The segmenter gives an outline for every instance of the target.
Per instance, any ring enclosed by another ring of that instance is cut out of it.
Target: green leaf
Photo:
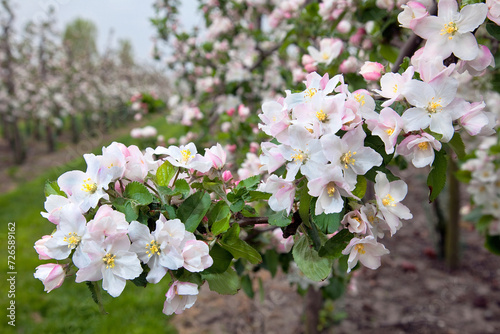
[[[476,228],[479,232],[483,233],[488,231],[490,224],[495,218],[491,215],[484,215],[477,221]],[[482,214],[482,209],[481,212]]]
[[[240,228],[238,224],[234,224],[223,236],[219,243],[222,247],[228,251],[233,255],[235,259],[244,258],[255,264],[262,262],[262,258],[258,251],[256,250],[247,243],[239,238]]]
[[[317,216],[314,212],[315,212],[314,205],[311,205],[311,214],[313,222],[315,223],[319,230],[323,232],[328,234],[333,233],[339,229],[340,223],[343,218],[345,214],[345,205],[341,212],[337,213],[327,214],[323,213]]]
[[[257,187],[260,181],[260,175],[256,175],[243,180],[237,185],[236,190],[243,189],[241,188],[246,188],[249,190],[255,190]]]
[[[487,235],[486,234],[485,247],[487,249],[494,254],[499,255],[500,255],[500,236],[496,235],[495,236]]]
[[[182,198],[186,198],[190,194],[190,190],[191,190],[187,181],[183,179],[178,179],[175,183],[175,192],[182,195]]]
[[[489,34],[493,37],[498,40],[500,40],[500,27],[494,23],[492,22],[488,22],[486,25],[486,29]]]
[[[215,204],[215,205],[210,211],[208,215],[207,215],[209,222],[209,224],[213,224],[214,222],[219,221],[224,218],[231,214],[230,211],[229,207],[224,201],[220,201]]]
[[[444,150],[439,151],[435,152],[435,158],[432,167],[427,179],[427,184],[430,190],[429,199],[430,202],[434,201],[445,186],[447,173],[447,161],[446,154]]]
[[[272,194],[258,191],[249,191],[249,196],[248,201],[253,202],[253,201],[262,200],[267,200],[270,198]]]
[[[228,230],[230,226],[229,222],[230,222],[231,215],[230,214],[225,217],[213,223],[211,229],[212,233],[216,236],[227,231]]]
[[[241,285],[243,290],[248,297],[252,299],[254,298],[255,294],[253,290],[252,280],[250,278],[248,274],[242,277],[241,278]]]
[[[125,188],[124,197],[136,201],[138,204],[143,205],[147,205],[153,202],[153,196],[144,185],[138,182],[130,182]]]
[[[305,224],[308,225],[309,221],[309,215],[312,197],[313,196],[309,195],[307,186],[303,185],[300,196],[299,213],[300,217]]]
[[[292,217],[287,215],[286,211],[282,210],[284,211],[277,212],[270,215],[268,220],[269,224],[274,226],[283,227],[287,226],[291,223],[292,219]]]
[[[207,273],[217,274],[225,272],[231,263],[233,258],[232,254],[217,244],[215,244],[212,248],[209,253],[213,260],[213,265],[210,267],[204,270],[202,274]]]
[[[358,175],[357,177],[357,181],[356,186],[352,194],[360,199],[363,198],[366,192],[367,186],[367,181],[366,177],[362,175]]]
[[[236,272],[230,267],[228,270],[223,273],[217,274],[206,274],[202,275],[203,279],[207,280],[210,290],[217,292],[220,294],[229,295],[233,295],[237,293],[241,286],[240,284],[240,280]]]
[[[231,211],[237,213],[235,212],[240,212],[243,208],[245,206],[245,202],[244,201],[240,199],[235,202],[231,204],[230,209]]]
[[[61,191],[57,181],[53,181],[51,182],[47,180],[45,184],[45,190],[44,188],[45,194],[46,198],[47,197],[51,195],[57,195],[65,197],[67,197],[65,193],[62,191]]]
[[[186,230],[190,232],[194,232],[197,228],[199,224],[207,212],[211,204],[210,194],[202,192],[196,192],[185,200],[179,207],[177,211],[177,217],[186,225]]]
[[[355,235],[351,233],[347,229],[343,229],[338,233],[328,240],[325,244],[319,251],[319,255],[323,257],[327,257],[333,259],[338,258],[342,256],[342,252],[346,247],[350,241]]]
[[[132,281],[136,286],[141,287],[146,287],[148,283],[146,279],[148,272],[149,271],[143,271],[139,276],[133,279],[132,280]],[[169,277],[171,275],[165,275]]]
[[[459,133],[455,132],[453,137],[452,138],[448,143],[456,154],[459,159],[463,159],[466,155],[464,142],[463,141]]]
[[[113,207],[118,211],[124,213],[127,221],[130,222],[136,220],[139,216],[139,210],[138,206],[133,204],[131,200],[119,197],[113,201]]]
[[[388,44],[381,44],[378,51],[381,56],[385,59],[391,63],[395,63],[398,57],[399,53],[399,49]]]
[[[156,179],[159,186],[169,186],[169,184],[171,180],[175,174],[177,170],[169,161],[165,161],[157,170],[156,175]]]
[[[323,258],[319,256],[317,251],[312,246],[307,235],[302,235],[298,236],[298,240],[293,247],[293,251],[292,252],[294,260],[299,268],[304,274],[305,276],[314,281],[321,281],[327,278],[331,271],[333,262],[331,259]]]

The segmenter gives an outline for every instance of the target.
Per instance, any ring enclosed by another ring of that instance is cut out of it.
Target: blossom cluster
[[[150,148],[144,154],[135,145],[127,146],[115,142],[102,149],[102,155],[84,154],[87,167],[85,172],[76,170],[63,173],[51,187],[54,193],[47,197],[42,215],[55,225],[55,231],[36,242],[35,247],[40,259],[61,261],[71,259],[63,264],[50,263],[39,266],[35,274],[44,284],[47,292],[62,285],[65,275],[72,274],[73,265],[76,269],[76,282],[92,281],[102,281],[102,288],[115,298],[123,292],[127,280],[132,280],[143,274],[148,283],[158,283],[168,273],[182,268],[193,273],[201,272],[213,264],[208,245],[204,240],[198,240],[194,234],[186,230],[184,223],[178,219],[167,219],[164,211],[157,215],[155,223],[139,221],[137,213],[132,220],[128,215],[133,206],[162,201],[158,191],[160,187],[155,176],[160,166],[166,162],[177,168],[176,176],[171,185],[178,179],[190,177],[188,172],[203,173],[220,170],[224,166],[226,156],[220,145],[207,149],[204,157],[198,153],[193,143],[183,146],[158,147],[154,150]],[[178,313],[194,304],[198,289],[198,285],[187,282],[175,281],[168,292],[164,310],[167,314]],[[173,196],[178,203],[182,202],[182,198]],[[164,155],[163,159],[156,159],[156,155]],[[190,296],[183,300],[182,295]],[[187,171],[181,173],[180,167]]]
[[[492,154],[491,150],[497,143],[497,138],[493,137],[489,137],[481,143],[475,152],[475,158],[470,159],[461,165],[461,170],[469,173],[470,180],[468,180],[467,192],[471,195],[472,202],[475,206],[480,208],[482,214],[492,218],[487,227],[487,233],[492,236],[500,236],[500,172],[497,167],[499,161],[498,154]]]

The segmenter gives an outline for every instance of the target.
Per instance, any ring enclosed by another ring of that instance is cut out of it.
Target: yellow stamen
[[[316,117],[317,117],[319,121],[323,122],[327,119],[327,115],[322,111],[324,110],[319,110],[321,111],[316,112]]]
[[[322,59],[325,60],[329,59],[329,55],[326,53],[322,53]]]
[[[113,255],[109,253],[107,253],[102,259],[103,261],[106,265],[106,269],[113,268],[115,267],[115,261],[116,255]]]
[[[69,248],[73,249],[77,247],[81,240],[81,237],[75,232],[70,232],[68,235],[68,237],[64,237],[63,240],[64,241],[68,243],[68,248]]]
[[[365,97],[365,96],[361,94],[357,93],[353,95],[355,96],[354,97],[358,103],[360,103],[361,106],[364,106],[365,102],[366,104]]]
[[[315,88],[311,88],[307,89],[304,93],[306,98],[311,98],[316,94],[318,90]]]
[[[418,144],[418,148],[421,150],[428,150],[430,146],[428,142],[422,142]]]
[[[427,109],[428,112],[430,113],[434,113],[441,112],[442,110],[442,105],[440,104],[441,100],[439,98],[437,102],[434,102],[434,98],[432,98],[432,101],[428,104]]]
[[[394,129],[389,129],[385,130],[386,133],[390,136],[394,133]]]
[[[150,257],[155,254],[160,255],[160,249],[158,243],[154,240],[153,239],[150,243],[146,244],[145,248],[149,250],[145,252],[147,253],[149,258]]]
[[[354,164],[356,160],[352,157],[358,152],[354,152],[348,151],[348,152],[342,155],[340,161],[344,164],[344,168],[348,168],[350,164],[351,165],[355,165]]]
[[[84,182],[81,189],[82,191],[89,192],[92,194],[96,192],[97,188],[97,184],[93,182],[92,182],[91,178],[88,178],[83,181]]]
[[[383,205],[386,206],[390,206],[394,207],[395,206],[394,202],[394,198],[389,194],[387,194],[382,200]]]
[[[305,160],[306,156],[303,151],[299,150],[295,150],[297,153],[293,155],[292,156],[293,161],[298,161],[303,162]]]
[[[182,150],[181,149],[182,158],[182,162],[186,162],[192,158],[195,157],[191,154],[190,150],[186,149]]]
[[[398,85],[396,83],[393,88],[393,92],[396,93],[397,93],[398,89]]]
[[[334,196],[335,192],[336,191],[334,182],[330,182],[329,184],[328,182],[327,188],[326,186],[327,192],[329,196],[330,197]]]
[[[441,35],[449,34],[448,39],[451,40],[452,40],[454,35],[455,35],[458,30],[458,29],[455,22],[450,21],[449,23],[445,24],[440,34]]]
[[[363,244],[358,244],[354,246],[355,250],[359,253],[361,254],[365,254],[366,253],[365,248]]]

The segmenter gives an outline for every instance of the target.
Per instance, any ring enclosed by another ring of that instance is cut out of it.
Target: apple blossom
[[[381,256],[390,253],[383,244],[378,243],[373,236],[369,235],[361,239],[356,237],[351,239],[351,240],[347,246],[342,252],[342,254],[347,255],[349,254],[348,263],[348,273],[354,268],[359,261],[365,266],[371,269],[377,269],[381,264]]]
[[[400,203],[405,197],[407,193],[407,184],[400,180],[389,182],[386,175],[381,172],[377,172],[375,179],[375,195],[378,209],[379,209],[391,231],[391,237],[402,225],[399,219],[411,219],[413,216],[407,207]]]
[[[36,268],[36,272],[34,273],[34,277],[41,280],[44,285],[44,291],[49,292],[61,286],[65,278],[66,273],[65,269],[62,265],[58,264],[51,263],[47,263],[39,266]]]
[[[384,72],[384,67],[382,64],[375,62],[370,62],[368,61],[364,63],[359,72],[360,76],[361,74],[365,80],[370,81],[375,81],[379,80],[382,75],[383,70]]]
[[[271,209],[277,212],[284,210],[289,214],[292,208],[294,202],[295,194],[296,189],[293,181],[286,180],[279,177],[274,174],[272,174],[267,180],[266,182],[260,184],[259,189],[260,191],[270,193],[272,194],[269,200],[269,205]]]
[[[204,242],[199,240],[188,240],[184,245],[182,252],[182,256],[184,260],[183,267],[187,270],[191,272],[200,272],[213,265],[213,260],[209,254],[209,249],[208,245]]]
[[[307,49],[313,60],[315,61],[314,64],[323,64],[328,65],[336,58],[342,53],[343,43],[340,39],[336,38],[325,38],[320,41],[320,48],[319,50],[312,46],[309,46]]]
[[[388,154],[392,154],[397,143],[398,137],[404,126],[404,122],[400,115],[390,108],[386,107],[380,111],[379,119],[368,119],[366,122],[373,135],[379,136],[384,143],[385,147],[385,152]]]
[[[420,168],[424,167],[433,163],[435,155],[435,151],[439,151],[441,148],[441,143],[428,133],[422,132],[421,134],[415,135],[410,135],[403,140],[397,147],[396,153],[403,156],[407,159],[410,160],[415,167]]]
[[[401,25],[401,26],[405,28],[414,29],[416,24],[423,18],[429,15],[429,14],[425,6],[421,3],[417,1],[408,1],[407,3],[402,5],[401,8],[404,10],[398,14],[398,21]]]
[[[84,244],[83,251],[90,257],[90,262],[85,266],[80,268],[77,272],[75,281],[78,283],[85,281],[97,281],[103,279],[102,287],[113,297],[118,297],[122,292],[126,284],[126,280],[130,280],[139,276],[143,270],[136,254],[129,251],[130,243],[128,236],[116,236],[108,238],[101,242],[97,242],[93,240],[89,241]]]
[[[192,307],[196,301],[198,293],[198,285],[188,282],[174,281],[166,294],[166,300],[164,304],[163,313],[167,315],[178,314],[182,314],[184,310]]]
[[[479,51],[476,39],[472,33],[478,26],[484,22],[488,11],[487,5],[483,3],[478,3],[464,6],[459,13],[456,0],[440,0],[438,3],[438,16],[428,16],[423,18],[418,21],[413,30],[417,35],[427,40],[424,49],[424,53],[430,56],[439,55],[444,59],[453,54],[463,60],[473,60],[477,55]]]

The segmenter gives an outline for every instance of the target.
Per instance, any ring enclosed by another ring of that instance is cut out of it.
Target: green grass
[[[43,191],[45,180],[53,180],[66,171],[74,169],[85,170],[84,158],[79,158],[66,164],[44,172],[40,177],[22,184],[15,190],[0,196],[0,242],[1,246],[0,253],[2,261],[0,267],[2,273],[0,305],[3,312],[0,327],[0,333],[119,333],[123,334],[134,333],[176,333],[175,328],[169,324],[169,318],[162,313],[163,304],[167,287],[161,283],[144,288],[140,288],[128,282],[124,292],[117,298],[112,298],[103,290],[105,308],[109,314],[105,315],[100,314],[97,306],[92,300],[85,283],[78,284],[74,282],[74,277],[67,278],[63,285],[49,293],[44,292],[42,282],[34,278],[33,274],[37,266],[52,261],[40,261],[33,247],[35,241],[52,232],[55,226],[40,216],[45,198]],[[9,222],[16,222],[16,328],[7,325],[6,309],[10,300],[7,297],[8,287],[5,274],[9,271],[7,267],[7,226]],[[167,138],[183,135],[183,127],[166,124],[164,120],[156,118],[152,123]],[[129,136],[115,139],[128,145],[134,143],[132,139]],[[94,152],[99,153],[101,148],[96,148]]]

